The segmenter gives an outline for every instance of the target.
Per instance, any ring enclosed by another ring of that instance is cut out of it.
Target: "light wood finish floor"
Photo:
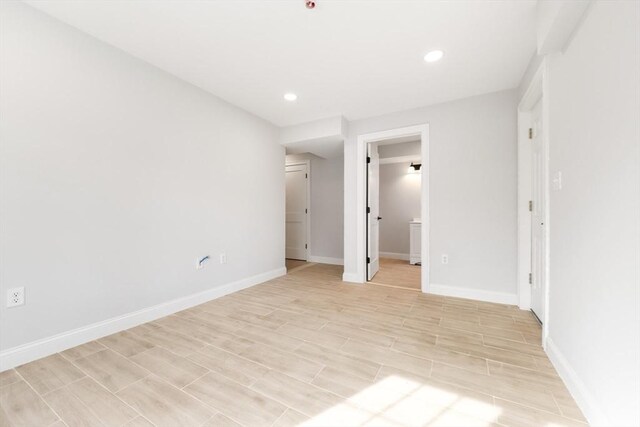
[[[285,259],[285,265],[288,271],[290,271],[295,268],[303,266],[307,264],[307,262],[303,260],[287,259]]]
[[[373,284],[380,284],[390,286],[419,290],[421,289],[421,266],[411,265],[409,261],[386,258],[380,258],[379,270],[370,282]]]
[[[386,426],[562,426],[585,425],[582,415],[540,347],[540,329],[529,313],[509,306],[421,294],[414,291],[378,286],[341,283],[341,267],[316,264],[257,286],[13,369],[0,374],[0,426],[291,426],[295,425]]]

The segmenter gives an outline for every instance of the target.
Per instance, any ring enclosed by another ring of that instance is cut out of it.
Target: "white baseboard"
[[[347,272],[343,273],[342,279],[344,282],[357,283],[363,283],[362,281],[356,273],[345,273]]]
[[[408,261],[410,259],[410,255],[409,254],[401,253],[385,252],[381,252],[380,251],[379,256],[383,258],[395,259]]]
[[[428,293],[446,296],[456,297],[482,301],[489,302],[513,305],[517,305],[518,301],[517,294],[513,294],[500,292],[458,287],[448,285],[434,284],[430,284]]]
[[[316,256],[310,255],[308,261],[310,262],[326,264],[339,265],[344,265],[344,262],[342,258],[324,257],[320,256]]]
[[[203,303],[281,276],[286,274],[286,269],[283,267],[194,294],[176,299],[137,311],[65,332],[0,352],[0,372],[65,350],[108,335],[154,320]]]
[[[550,360],[572,396],[583,413],[589,424],[593,426],[611,426],[612,424],[607,418],[596,402],[595,398],[593,397],[572,367],[551,338],[547,338],[546,343],[546,352]]]

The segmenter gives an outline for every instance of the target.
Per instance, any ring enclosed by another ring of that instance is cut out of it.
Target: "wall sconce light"
[[[410,165],[409,170],[409,172],[419,172],[421,168],[421,163],[413,163],[413,161]]]

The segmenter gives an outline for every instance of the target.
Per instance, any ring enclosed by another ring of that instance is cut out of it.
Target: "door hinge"
[[[367,207],[367,211],[366,211],[368,215],[371,211],[370,207]]]
[[[305,209],[305,214],[309,213],[308,212],[308,209]]]
[[[367,156],[367,163],[369,164],[371,161],[371,157]]]
[[[309,248],[308,247],[307,243],[306,245],[305,243],[305,249]]]
[[[529,201],[528,206],[530,212],[532,212],[533,208],[533,201]]]
[[[528,131],[528,133],[529,139],[533,139],[533,128],[529,128]]]
[[[308,178],[308,174],[306,172],[305,174],[305,178],[307,179]]]
[[[371,262],[370,257],[367,257],[367,264],[369,264]]]
[[[529,284],[532,284],[532,273],[529,273]]]

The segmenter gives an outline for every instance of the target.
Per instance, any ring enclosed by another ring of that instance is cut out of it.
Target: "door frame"
[[[531,216],[528,205],[532,195],[531,187],[532,183],[531,171],[532,153],[527,130],[532,126],[531,110],[541,98],[541,113],[543,125],[542,138],[542,177],[543,189],[542,194],[544,205],[543,218],[544,218],[542,258],[543,266],[543,301],[544,313],[542,321],[542,345],[545,350],[549,327],[549,312],[550,266],[549,256],[550,240],[550,219],[549,154],[549,134],[548,63],[544,58],[518,105],[518,194],[517,198],[518,232],[518,257],[517,267],[518,301],[519,308],[525,310],[531,310],[531,287],[529,283],[529,274],[531,270]]]
[[[306,187],[306,209],[307,213],[306,220],[306,255],[306,259],[305,261],[309,262],[310,255],[311,251],[311,214],[312,216],[311,207],[311,161],[307,159],[308,160],[298,160],[285,163],[285,175],[286,173],[286,168],[289,166],[306,165],[307,172]],[[286,199],[286,187],[285,189],[285,201]],[[286,234],[285,236],[285,247],[286,245]],[[286,253],[285,258],[286,260]],[[286,217],[286,211],[285,214]]]
[[[429,237],[429,216],[429,179],[430,175],[429,134],[429,124],[422,124],[411,126],[364,134],[358,135],[356,155],[357,166],[356,173],[356,238],[357,244],[356,249],[357,283],[367,283],[367,273],[366,263],[367,245],[367,232],[366,228],[367,220],[366,204],[367,192],[367,147],[369,143],[393,138],[411,136],[420,136],[422,164],[421,173],[421,218],[422,222],[421,233],[421,289],[424,294],[430,290]]]

